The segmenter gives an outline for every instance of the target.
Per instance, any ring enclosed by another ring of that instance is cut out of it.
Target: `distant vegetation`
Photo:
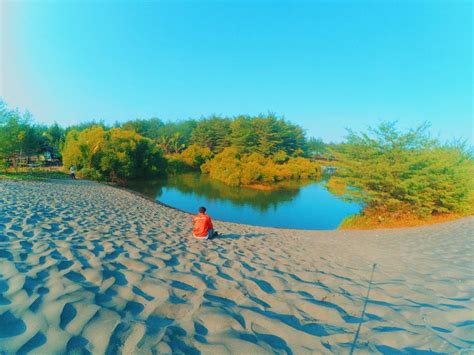
[[[9,109],[2,103],[0,123],[0,158],[6,165],[14,168],[47,164],[52,156],[62,160],[65,170],[74,165],[78,176],[99,180],[122,182],[128,180],[189,171],[201,171],[227,184],[234,185],[248,185],[269,184],[285,180],[313,179],[320,176],[321,170],[319,164],[308,159],[313,155],[316,141],[320,152],[322,141],[308,140],[302,128],[274,115],[223,117],[214,116],[197,120],[190,119],[177,122],[164,122],[157,118],[132,120],[112,127],[94,122],[63,128],[56,124],[48,126],[34,124],[29,115]]]
[[[395,226],[416,224],[421,220],[440,220],[447,216],[468,214],[472,213],[474,184],[474,165],[472,153],[462,144],[441,144],[438,140],[430,138],[427,132],[427,125],[405,132],[398,131],[394,123],[383,123],[379,127],[360,134],[350,132],[345,142],[332,151],[337,160],[337,174],[329,183],[330,189],[349,200],[356,201],[365,204],[365,209],[362,215],[353,217],[346,221],[346,227],[360,226],[367,227],[380,224],[387,226],[391,224]]]
[[[45,155],[50,160],[54,160],[55,156],[59,155],[59,150],[63,143],[65,130],[57,124],[49,126],[36,124],[32,121],[31,116],[27,113],[22,114],[17,111],[9,110],[4,103],[0,100],[0,161],[4,169],[10,165],[16,169],[20,167],[22,162],[24,166],[33,164],[32,156],[38,157],[40,154],[44,161]],[[42,161],[36,161],[37,165]]]
[[[202,172],[207,173],[213,178],[232,186],[273,183],[288,180],[301,180],[314,179],[321,176],[321,168],[319,164],[301,157],[289,157],[284,151],[267,157],[258,153],[240,153],[238,148],[234,147],[228,147],[214,157],[214,159],[207,161],[201,168]]]
[[[337,169],[327,185],[329,190],[345,199],[359,202],[365,206],[364,212],[345,221],[343,227],[350,228],[410,225],[445,219],[473,213],[474,199],[473,176],[474,172],[472,151],[461,144],[443,144],[429,137],[426,125],[406,132],[399,131],[393,123],[384,123],[366,133],[350,133],[342,144],[328,144],[317,138],[307,138],[302,128],[274,115],[224,117],[214,116],[197,120],[190,119],[177,122],[165,122],[156,118],[135,120],[109,126],[97,121],[64,128],[56,124],[48,126],[35,124],[29,114],[8,109],[0,100],[0,158],[7,176],[13,170],[29,169],[30,177],[34,167],[62,163],[65,170],[74,165],[78,176],[92,179],[122,182],[129,180],[193,171],[199,171],[228,185],[266,187],[278,182],[315,179],[321,176],[320,161],[327,161]]]
[[[62,151],[64,167],[74,166],[82,176],[98,180],[123,181],[132,179],[156,177],[165,173],[167,163],[158,145],[148,138],[143,137],[134,131],[117,128],[107,130],[100,126],[96,125],[80,131],[74,129],[68,132]]]

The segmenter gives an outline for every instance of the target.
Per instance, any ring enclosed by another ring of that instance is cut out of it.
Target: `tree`
[[[304,130],[300,126],[292,124],[283,119],[278,119],[276,122],[276,127],[279,137],[280,144],[275,149],[275,151],[282,150],[286,151],[288,155],[293,156],[299,156],[303,154],[307,149],[306,144],[306,135]]]
[[[181,153],[182,159],[186,164],[195,169],[199,169],[202,164],[211,159],[212,155],[211,150],[207,147],[201,147],[197,145],[191,145],[185,150]]]
[[[196,120],[189,119],[181,121],[173,122],[167,122],[160,128],[158,132],[158,136],[173,137],[173,152],[180,152],[192,143],[190,143],[192,133],[197,124]]]
[[[151,177],[163,174],[166,170],[166,161],[159,147],[151,140],[141,136],[134,131],[115,128],[106,131],[100,126],[94,126],[81,131],[70,131],[67,136],[63,151],[63,162],[66,167],[75,166],[82,175],[95,179],[104,179],[114,181],[123,181],[131,179]]]
[[[62,144],[64,144],[65,136],[65,129],[60,126],[56,121],[54,124],[47,128],[43,130],[42,134],[45,139],[45,142],[47,146],[54,148],[59,151],[62,147]]]
[[[469,200],[473,190],[472,177],[474,173],[472,155],[459,145],[446,146],[428,136],[426,124],[415,129],[402,132],[397,129],[395,123],[389,121],[366,133],[358,134],[350,131],[344,144],[333,152],[338,161],[337,175],[348,187],[344,198],[363,203],[368,210],[377,210],[383,213],[393,213],[402,211],[423,217],[438,213],[460,212],[469,208]]]
[[[133,131],[114,128],[105,133],[105,139],[103,147],[101,147],[101,156],[99,164],[99,171],[111,181],[121,181],[139,178],[153,177],[164,173],[166,166],[166,160],[163,158],[161,150],[149,139],[141,136]]]
[[[85,169],[84,171],[91,171],[96,170],[97,173],[100,173],[99,164],[105,143],[105,135],[106,131],[102,126],[96,125],[80,131],[74,130],[68,131],[62,152],[63,164],[67,169],[73,165],[78,171]]]
[[[39,126],[34,126],[31,121],[31,115],[27,112],[22,114],[17,110],[12,110],[8,109],[4,102],[0,102],[0,159],[5,160],[11,160],[16,170],[19,163],[24,157],[28,159],[29,156],[35,154],[41,149],[42,143],[42,139]]]
[[[199,121],[192,133],[191,138],[191,144],[195,144],[200,146],[209,148],[214,153],[221,152],[226,147],[230,146],[229,136],[231,132],[230,127],[230,120],[226,118],[222,118],[215,116]]]
[[[307,144],[307,148],[309,156],[322,156],[327,153],[327,144],[320,138],[319,138],[312,137],[308,139]]]
[[[255,131],[252,118],[248,116],[238,116],[231,122],[230,126],[231,132],[230,137],[230,141],[231,145],[241,152],[248,153],[254,151],[258,143],[258,136],[256,131]]]
[[[265,156],[271,156],[281,151],[285,152],[289,156],[301,155],[305,150],[306,138],[303,130],[298,126],[290,124],[283,119],[270,114],[269,115],[253,117],[247,116],[239,116],[233,120],[230,126],[231,130],[230,143],[241,152],[248,153],[256,152]]]
[[[157,139],[160,135],[160,131],[165,124],[160,119],[156,118],[152,118],[146,120],[138,119],[131,121],[126,122],[120,127],[126,130],[134,131],[141,135],[141,136],[146,137],[153,139]]]

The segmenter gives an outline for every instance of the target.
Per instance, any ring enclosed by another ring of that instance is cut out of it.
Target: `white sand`
[[[473,218],[428,227],[378,231],[307,231],[285,230],[215,222],[216,228],[224,237],[210,242],[191,239],[190,215],[155,203],[123,190],[87,181],[16,182],[2,180],[0,184],[0,352],[52,353],[77,350],[96,354],[109,353],[200,353],[349,353],[359,324],[360,329],[355,348],[356,353],[428,350],[450,353],[466,350],[474,351],[474,285]],[[372,267],[376,263],[365,315],[360,325],[360,317],[366,299]]]

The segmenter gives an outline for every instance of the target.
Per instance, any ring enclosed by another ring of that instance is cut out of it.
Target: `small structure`
[[[56,148],[52,147],[46,147],[39,153],[38,157],[41,162],[42,162],[44,166],[60,166],[62,162],[61,157],[59,153]]]
[[[16,167],[29,167],[52,166],[60,166],[62,163],[61,157],[56,149],[52,147],[46,147],[42,149],[42,150],[35,154],[15,153],[11,154],[6,160],[9,166]]]

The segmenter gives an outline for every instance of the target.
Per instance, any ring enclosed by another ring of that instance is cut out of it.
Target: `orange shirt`
[[[193,229],[193,234],[197,237],[205,237],[208,235],[208,231],[209,229],[213,229],[213,225],[211,219],[208,215],[201,213],[197,214],[199,215],[193,217],[194,228]]]

